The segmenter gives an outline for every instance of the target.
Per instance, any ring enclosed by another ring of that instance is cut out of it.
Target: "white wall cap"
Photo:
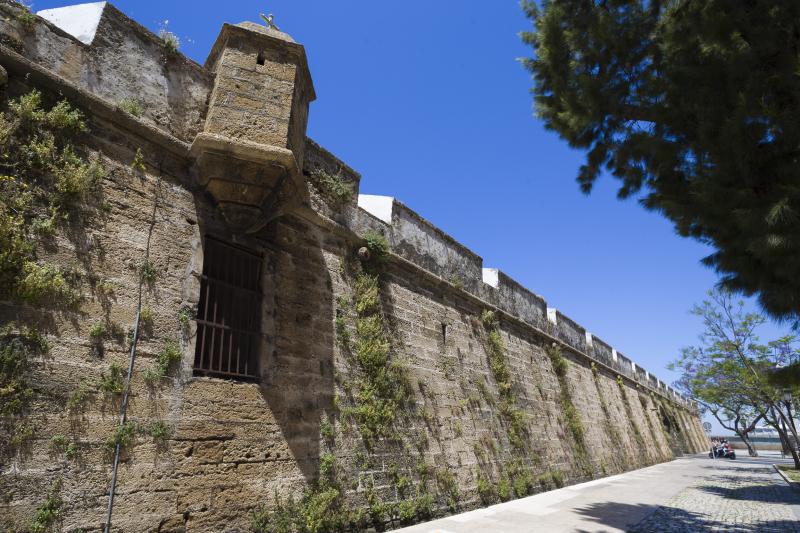
[[[387,196],[373,195],[359,194],[358,199],[358,206],[377,218],[390,225],[392,224],[392,217],[394,198]]]
[[[493,268],[482,268],[482,278],[483,282],[495,288],[499,287],[499,269]]]
[[[555,325],[557,325],[557,309],[548,307],[547,310],[547,317],[549,321]]]
[[[37,11],[37,15],[47,20],[65,32],[71,35],[83,43],[89,45],[93,42],[106,2],[95,2]]]

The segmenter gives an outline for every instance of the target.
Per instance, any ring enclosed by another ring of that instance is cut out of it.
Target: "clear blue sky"
[[[532,115],[529,75],[515,59],[530,53],[517,36],[530,25],[515,1],[486,0],[378,2],[368,1],[279,0],[256,2],[118,0],[114,5],[154,32],[165,19],[182,41],[181,51],[202,64],[223,22],[258,21],[259,12],[274,13],[279,27],[305,45],[318,98],[311,106],[309,135],[362,174],[361,193],[395,196],[484,258],[484,266],[500,268],[605,341],[669,383],[676,377],[664,367],[684,346],[695,342],[702,325],[687,311],[716,282],[716,275],[698,262],[710,249],[677,236],[668,222],[631,201],[621,202],[615,198],[616,184],[609,178],[600,182],[591,196],[582,195],[574,179],[584,155],[571,149]],[[37,10],[78,2],[39,0],[32,6]]]

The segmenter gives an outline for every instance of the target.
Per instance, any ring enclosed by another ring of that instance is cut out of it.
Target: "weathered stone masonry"
[[[58,527],[66,531],[103,528],[112,466],[103,444],[119,425],[119,395],[102,393],[96,386],[114,361],[127,369],[143,263],[155,267],[152,279],[143,286],[143,304],[152,315],[137,344],[128,417],[139,430],[122,455],[113,514],[114,529],[128,531],[233,531],[251,528],[251,513],[316,483],[322,459],[335,458],[339,486],[350,507],[369,509],[357,527],[386,527],[664,461],[706,448],[695,407],[654,376],[496,269],[483,269],[482,259],[393,198],[358,195],[359,174],[305,136],[308,107],[315,95],[303,48],[285,34],[251,23],[225,25],[204,67],[168,50],[160,39],[106,3],[84,9],[80,39],[67,11],[52,11],[28,20],[17,2],[0,2],[0,68],[4,109],[8,101],[38,88],[50,105],[64,98],[86,115],[90,132],[75,140],[89,156],[101,158],[107,171],[101,187],[107,206],[105,218],[86,230],[80,246],[63,236],[38,255],[114,287],[110,294],[84,282],[80,309],[66,312],[0,301],[0,322],[39,326],[52,347],[46,357],[36,360],[29,378],[35,393],[23,420],[34,431],[0,463],[0,527],[24,532],[55,486],[61,501]],[[257,380],[211,378],[194,371],[205,244],[209,236],[252,249],[263,256]],[[391,249],[378,274],[379,314],[398,374],[408,378],[409,391],[390,423],[392,435],[365,442],[357,392],[367,378],[355,362],[362,338],[357,285],[365,280],[364,243],[382,234]],[[146,373],[169,343],[180,346],[181,364],[155,385],[145,382]],[[93,342],[89,329],[100,320],[122,332]],[[80,410],[65,407],[77,389],[86,391],[87,400]],[[156,422],[169,428],[167,439],[156,440],[145,430]],[[68,437],[74,454],[53,449],[55,435]],[[128,101],[138,102],[139,113],[123,111]]]

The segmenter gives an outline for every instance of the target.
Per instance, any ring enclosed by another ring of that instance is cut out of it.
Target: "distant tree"
[[[691,347],[682,349],[682,358],[669,367],[674,370],[679,369],[683,373],[680,379],[674,384],[678,390],[691,397],[699,403],[702,412],[710,413],[719,423],[724,428],[734,432],[746,446],[750,456],[758,456],[756,447],[748,436],[764,417],[761,413],[765,408],[758,409],[751,405],[752,399],[746,395],[740,393],[737,386],[744,381],[742,374],[747,370],[737,361],[733,360],[722,362],[700,362],[704,357],[698,352],[701,348]]]
[[[682,373],[676,385],[698,401],[719,411],[725,417],[738,414],[762,418],[777,430],[783,442],[792,444],[790,448],[796,467],[800,469],[800,459],[796,445],[798,437],[796,425],[789,406],[782,401],[783,390],[770,382],[768,377],[775,368],[798,354],[793,336],[785,336],[764,345],[760,342],[755,330],[766,321],[762,315],[745,311],[743,302],[735,301],[731,293],[724,290],[710,291],[707,299],[692,309],[693,313],[703,319],[705,329],[700,337],[701,345],[683,348],[680,358],[671,365]],[[744,425],[739,420],[731,429],[746,436],[750,424]]]
[[[533,75],[535,107],[539,117],[573,147],[586,151],[586,160],[576,180],[587,194],[604,171],[621,180],[618,198],[638,197],[645,208],[660,212],[672,222],[679,234],[711,245],[717,250],[702,261],[720,273],[722,286],[749,295],[755,294],[766,312],[777,319],[800,320],[800,62],[800,2],[792,0],[542,0],[540,9],[533,1],[523,0],[523,7],[535,28],[521,36],[534,50],[533,57],[522,60]]]

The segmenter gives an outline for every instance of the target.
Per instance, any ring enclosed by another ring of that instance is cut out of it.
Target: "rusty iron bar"
[[[260,254],[236,245],[229,244],[207,236],[205,246],[205,254],[197,321],[198,329],[194,368],[195,374],[243,379],[250,379],[258,377],[257,351],[260,334],[260,325],[262,292],[260,286],[263,259]]]

